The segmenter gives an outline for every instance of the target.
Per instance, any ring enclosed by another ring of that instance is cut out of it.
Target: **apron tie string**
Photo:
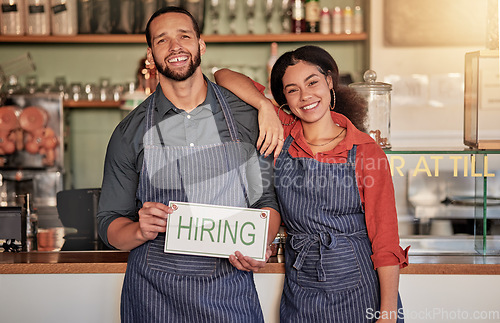
[[[326,275],[322,263],[323,253],[325,249],[334,249],[337,243],[337,238],[333,232],[322,232],[314,234],[290,234],[291,236],[290,245],[292,249],[299,253],[293,265],[295,269],[299,270],[302,268],[305,258],[313,244],[318,242],[320,247],[319,252],[320,256],[319,260],[316,265],[316,268],[318,277],[318,281],[326,281]]]

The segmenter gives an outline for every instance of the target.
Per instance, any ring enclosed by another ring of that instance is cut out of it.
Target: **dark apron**
[[[252,273],[237,270],[227,259],[164,253],[165,234],[159,234],[157,238],[134,249],[130,252],[122,293],[121,316],[123,322],[263,322],[263,317],[253,279]],[[160,202],[168,205],[169,201],[179,201],[241,207],[248,207],[247,184],[245,177],[244,162],[235,121],[227,103],[216,84],[208,83],[213,87],[224,114],[233,141],[195,147],[165,146],[158,127],[154,119],[154,95],[150,103],[146,115],[146,132],[144,140],[144,160],[139,182],[137,197],[143,203],[147,201]],[[159,140],[161,144],[154,144]]]
[[[368,319],[371,313],[379,310],[380,303],[378,278],[370,257],[372,253],[371,246],[366,229],[365,219],[355,175],[356,145],[349,151],[346,163],[323,163],[311,158],[294,158],[287,152],[294,138],[288,136],[275,166],[276,190],[281,209],[282,218],[287,228],[288,235],[285,250],[285,280],[280,309],[281,322],[371,322],[377,319]]]

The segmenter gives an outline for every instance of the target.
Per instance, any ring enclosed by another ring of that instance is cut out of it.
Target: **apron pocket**
[[[297,272],[297,283],[302,287],[306,289],[317,289],[329,292],[336,292],[349,290],[357,287],[361,279],[361,274],[360,267],[351,242],[347,238],[343,237],[338,239],[337,245],[332,249],[323,249],[322,265],[325,275],[326,281],[318,281],[318,272],[317,268],[320,258],[318,249],[313,247],[306,256],[303,266]]]
[[[169,253],[164,253],[164,235],[158,237],[149,243],[147,254],[147,263],[149,268],[151,269],[173,274],[185,276],[195,276],[200,277],[211,276],[215,274],[218,259],[210,257],[186,255]]]

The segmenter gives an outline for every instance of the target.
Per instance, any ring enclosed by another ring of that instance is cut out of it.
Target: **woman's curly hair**
[[[280,56],[272,68],[270,80],[271,82],[271,91],[276,102],[280,106],[287,102],[283,91],[283,84],[282,79],[288,67],[296,64],[301,61],[316,66],[319,72],[326,76],[331,75],[333,82],[333,89],[335,92],[335,97],[336,101],[334,111],[342,114],[348,118],[354,125],[359,130],[366,132],[367,105],[366,100],[353,89],[347,86],[340,84],[340,80],[338,67],[332,56],[325,50],[317,46],[307,45],[292,51],[287,52]],[[333,93],[331,93],[331,105],[333,105]]]

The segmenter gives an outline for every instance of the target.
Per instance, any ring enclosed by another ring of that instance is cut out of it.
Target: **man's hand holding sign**
[[[170,202],[169,206],[164,213],[169,213],[166,222],[165,252],[227,258],[237,269],[256,272],[264,266],[271,253],[267,242],[268,238],[269,210],[243,208],[179,202]]]

